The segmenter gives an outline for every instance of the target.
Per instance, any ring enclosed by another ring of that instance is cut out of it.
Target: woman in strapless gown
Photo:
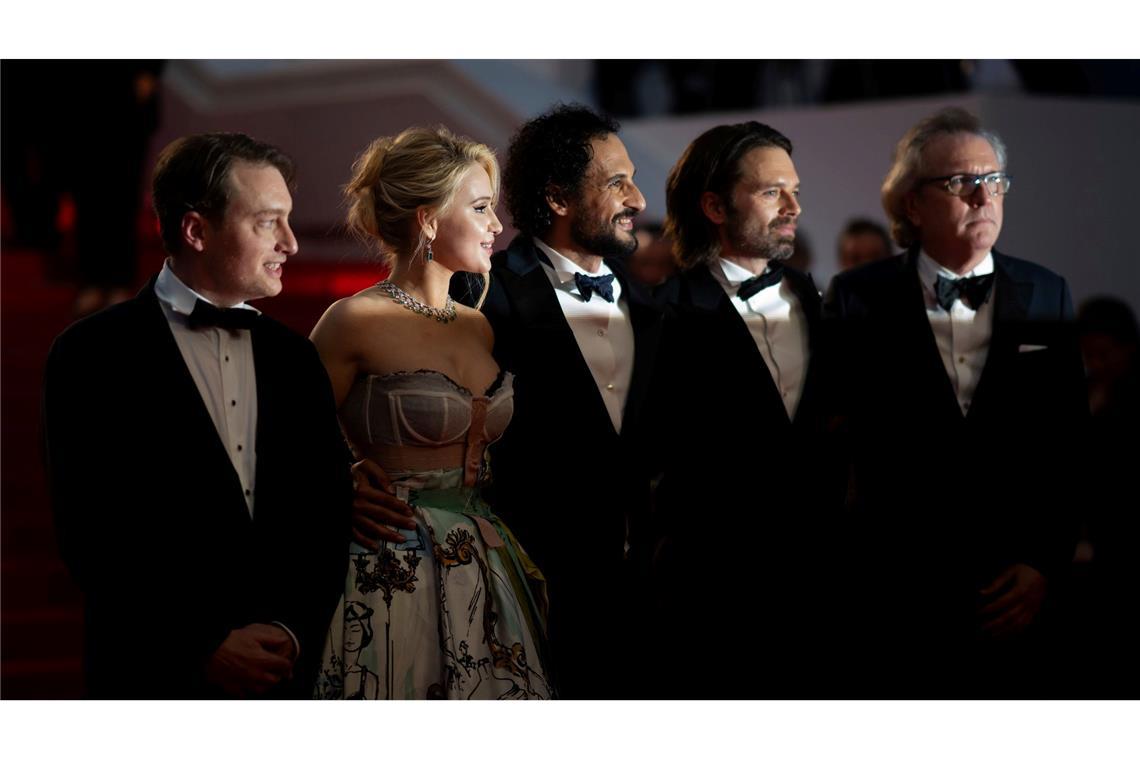
[[[378,139],[359,157],[347,190],[350,226],[377,241],[391,268],[389,279],[329,307],[311,336],[332,379],[343,429],[356,455],[379,464],[413,513],[399,533],[371,547],[353,542],[344,596],[332,620],[315,689],[317,698],[374,699],[528,699],[553,697],[544,666],[545,582],[507,527],[492,513],[479,494],[488,476],[485,449],[504,432],[513,411],[513,376],[498,369],[491,355],[493,336],[483,314],[452,302],[446,291],[454,271],[489,272],[492,243],[502,228],[493,210],[498,191],[498,166],[490,149],[441,129],[409,129],[396,137]]]

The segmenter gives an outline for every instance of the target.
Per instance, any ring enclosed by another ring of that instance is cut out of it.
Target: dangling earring
[[[425,256],[425,260],[429,262],[433,260],[432,242],[430,239],[427,244]]]

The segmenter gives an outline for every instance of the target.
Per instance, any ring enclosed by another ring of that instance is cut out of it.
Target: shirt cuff
[[[293,642],[294,646],[294,654],[293,661],[296,662],[300,653],[300,646],[299,641],[291,629],[283,623],[279,621],[271,621],[273,625],[277,626],[284,630],[289,635]]]

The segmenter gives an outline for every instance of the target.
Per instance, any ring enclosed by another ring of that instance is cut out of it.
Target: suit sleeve
[[[62,557],[78,584],[86,591],[90,574],[97,574],[98,557],[92,556],[95,545],[90,539],[94,534],[93,511],[80,508],[82,483],[95,488],[106,470],[97,464],[98,448],[83,455],[80,431],[98,429],[100,421],[94,417],[103,407],[77,404],[80,394],[74,379],[84,376],[65,335],[54,342],[47,360],[41,408],[43,431],[43,455],[49,482],[56,535]]]
[[[316,672],[330,621],[345,584],[350,536],[350,512],[353,495],[350,467],[352,459],[338,422],[332,390],[325,370],[312,345],[305,341],[302,360],[297,362],[298,383],[294,394],[297,400],[290,423],[297,435],[290,461],[296,469],[285,478],[291,491],[283,496],[283,506],[271,535],[275,537],[272,552],[282,558],[279,575],[272,580],[261,622],[277,621],[285,625],[297,638],[301,647],[294,676],[298,696],[304,695]]]
[[[202,684],[202,664],[228,634],[228,627],[192,611],[212,602],[197,592],[185,566],[167,555],[174,520],[155,520],[163,484],[154,471],[131,452],[137,450],[135,423],[129,419],[130,392],[116,373],[92,371],[104,362],[114,364],[98,331],[65,333],[54,343],[47,362],[42,406],[45,462],[49,480],[56,531],[62,557],[85,596],[88,632],[88,658],[99,670],[91,687],[103,694],[135,697],[184,695]],[[135,676],[157,661],[162,663],[163,677]]]
[[[1040,497],[1036,500],[1043,507],[1042,514],[1028,534],[1023,551],[1024,561],[1053,579],[1069,571],[1078,538],[1080,513],[1085,492],[1080,483],[1081,474],[1089,471],[1086,466],[1087,452],[1080,442],[1087,439],[1089,413],[1083,366],[1070,292],[1066,281],[1062,280],[1058,300],[1054,307],[1057,336],[1055,349],[1057,356],[1052,377],[1040,379],[1052,383],[1050,416],[1052,428],[1048,450],[1043,456],[1049,459],[1049,464],[1038,471],[1042,472]]]

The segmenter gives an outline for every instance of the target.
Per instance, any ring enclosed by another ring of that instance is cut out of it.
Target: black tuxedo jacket
[[[808,358],[801,397],[793,419],[789,418],[779,391],[746,323],[706,265],[699,265],[664,284],[657,295],[667,305],[662,345],[650,399],[655,461],[662,475],[655,495],[656,543],[651,573],[661,632],[675,655],[684,641],[741,653],[734,669],[694,671],[691,682],[672,672],[663,685],[675,684],[678,698],[792,696],[796,686],[808,683],[809,664],[789,654],[789,648],[808,644],[808,617],[829,607],[816,572],[826,559],[840,482],[825,444],[819,353],[820,296],[810,276],[786,267],[784,276],[806,316]],[[758,646],[782,656],[753,658],[742,653]],[[795,678],[783,678],[782,662],[793,666]]]
[[[917,249],[835,276],[825,304],[825,324],[834,364],[827,369],[835,425],[845,436],[852,476],[848,507],[852,520],[851,559],[862,572],[865,627],[879,638],[916,646],[932,642],[957,646],[976,638],[977,590],[1014,563],[1027,563],[1045,574],[1054,589],[1071,560],[1076,538],[1073,516],[1078,438],[1087,413],[1081,361],[1073,327],[1070,296],[1065,280],[1043,267],[994,252],[993,330],[988,355],[967,415],[962,415],[929,325],[917,270]]]
[[[85,595],[88,688],[92,697],[188,697],[216,695],[203,681],[203,665],[231,630],[256,622],[286,624],[298,638],[301,649],[293,680],[280,694],[306,697],[346,570],[351,485],[348,453],[335,416],[335,406],[327,375],[311,343],[263,315],[252,333],[258,407],[255,513],[251,520],[238,478],[156,298],[153,278],[137,297],[70,326],[53,344],[45,372],[44,413],[47,461],[61,551]]]
[[[675,504],[684,513],[683,504],[714,499],[738,503],[749,494],[772,505],[803,511],[810,487],[804,478],[819,469],[810,460],[822,432],[819,365],[817,358],[821,298],[810,275],[786,268],[784,276],[804,311],[808,340],[804,387],[793,420],[788,417],[781,395],[745,322],[706,265],[700,265],[671,279],[658,294],[667,307],[661,354],[653,386],[654,411],[652,417],[659,432],[651,437],[661,445],[659,456],[663,471],[658,502],[662,508]],[[756,476],[763,477],[763,486],[756,484]]]
[[[634,367],[620,435],[615,430],[596,385],[529,236],[518,235],[508,249],[493,255],[489,291],[483,309],[495,333],[494,356],[501,367],[515,374],[514,416],[503,438],[490,448],[494,486],[488,497],[549,581],[551,638],[563,696],[604,697],[612,686],[597,668],[597,650],[618,626],[613,616],[625,616],[631,563],[625,554],[627,538],[632,552],[642,550],[641,529],[648,506],[649,488],[640,436],[641,417],[660,332],[660,311],[642,287],[627,275],[621,259],[605,259],[622,284],[623,299],[628,304],[635,342]],[[468,289],[457,287],[461,297]]]

